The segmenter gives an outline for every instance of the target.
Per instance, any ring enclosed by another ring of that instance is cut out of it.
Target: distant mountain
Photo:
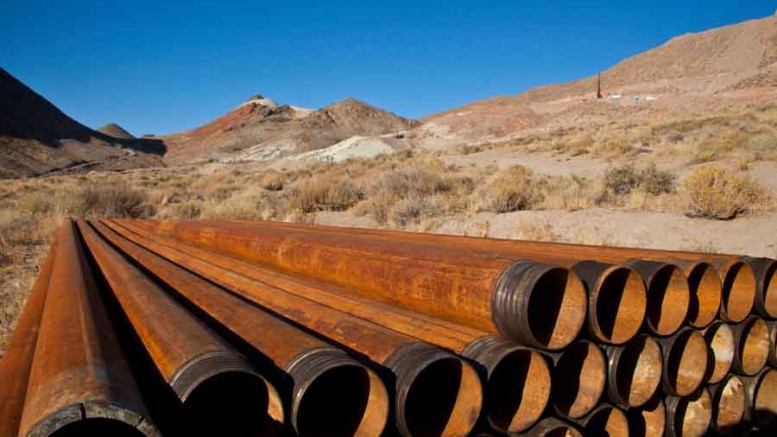
[[[396,115],[351,98],[336,103],[316,111],[287,105],[278,105],[263,96],[254,96],[227,114],[201,127],[177,134],[159,137],[169,149],[167,159],[173,162],[184,162],[212,157],[234,157],[238,159],[270,159],[324,148],[357,135],[378,135],[406,130],[416,126],[417,122]]]
[[[617,112],[609,111],[605,108],[591,109],[590,101],[595,100],[599,79],[605,102],[610,94],[614,98],[633,99],[640,96],[651,99],[671,100],[679,106],[689,106],[714,99],[752,95],[758,98],[759,92],[753,90],[777,88],[777,15],[698,33],[679,36],[658,47],[624,60],[601,74],[565,84],[542,86],[514,96],[502,96],[474,102],[461,107],[422,118],[425,125],[419,129],[421,137],[442,139],[457,142],[475,141],[503,137],[529,127],[534,127],[566,117],[582,119],[585,111],[606,111],[607,116],[617,116]]]
[[[111,123],[97,129],[97,131],[117,139],[135,139],[137,138],[116,123]]]
[[[162,165],[161,157],[165,151],[164,145],[158,140],[136,140],[118,139],[90,129],[69,117],[52,104],[0,67],[0,178],[8,178],[39,175],[58,170],[79,168],[102,169],[122,169]]]

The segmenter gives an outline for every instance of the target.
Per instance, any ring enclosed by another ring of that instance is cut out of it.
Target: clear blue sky
[[[729,0],[577,1],[573,0],[407,1],[305,1],[295,0],[208,2],[169,0],[104,1],[2,0],[0,11],[0,65],[75,118],[92,128],[115,120],[135,134],[175,132],[199,125],[223,114],[256,92],[280,102],[316,108],[352,96],[405,116],[418,117],[493,95],[516,94],[534,86],[573,80],[610,67],[619,60],[655,46],[676,35],[772,15],[777,7],[775,0]]]

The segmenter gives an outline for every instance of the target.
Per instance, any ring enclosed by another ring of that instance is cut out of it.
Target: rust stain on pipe
[[[483,250],[461,249],[424,244],[420,245],[366,238],[345,234],[315,233],[302,229],[298,230],[224,222],[185,222],[171,223],[161,222],[155,228],[187,241],[224,252],[248,260],[267,264],[291,272],[332,282],[350,290],[429,315],[490,332],[499,332],[518,342],[529,346],[556,350],[568,345],[578,334],[585,320],[585,292],[583,284],[565,268],[508,257]]]
[[[602,346],[607,356],[607,396],[612,403],[623,408],[638,407],[642,406],[652,398],[661,384],[663,367],[661,347],[655,339],[645,334],[640,334],[622,346]]]
[[[553,394],[554,406],[557,414],[574,419],[581,418],[590,412],[599,402],[605,388],[607,377],[607,366],[605,354],[593,343],[586,340],[574,343],[562,352],[551,354],[551,358],[554,363],[553,376]]]
[[[751,376],[757,374],[767,363],[771,348],[771,344],[769,334],[769,328],[765,321],[759,317],[752,316],[743,322],[732,326],[736,346],[732,363],[732,371],[740,375],[747,376]]]
[[[657,340],[661,344],[663,360],[662,387],[666,393],[680,397],[688,396],[699,388],[704,381],[709,361],[709,353],[706,341],[699,331],[686,327],[670,337]]]
[[[750,424],[765,430],[769,430],[774,431],[777,427],[777,369],[766,368],[756,375],[751,377],[743,377],[742,379],[745,385],[746,399],[745,421]]]
[[[702,388],[689,397],[666,396],[665,400],[667,417],[666,418],[666,437],[701,437],[706,435],[711,423],[712,413],[712,400],[709,392],[706,388]]]
[[[0,361],[0,437],[16,437],[23,410],[32,361],[52,270],[57,243],[55,238],[53,242],[36,280],[7,347],[5,356]]]
[[[293,383],[291,394],[291,423],[299,435],[306,435],[326,430],[329,435],[376,436],[382,433],[388,418],[388,395],[382,382],[374,373],[341,351],[251,304],[178,267],[147,250],[121,237],[107,227],[99,223],[94,225],[101,235],[134,260],[141,264],[183,298],[210,316],[223,327],[241,338],[291,376]],[[338,389],[337,382],[347,382],[356,389],[337,395],[337,406],[333,405],[333,395],[328,389]]]
[[[714,322],[702,331],[710,353],[710,358],[705,378],[708,383],[715,384],[721,381],[730,371],[734,358],[736,343],[731,325],[719,320]]]
[[[503,432],[517,432],[525,430],[538,420],[548,401],[550,390],[550,372],[546,363],[538,353],[510,342],[493,338],[480,331],[442,321],[349,293],[330,284],[285,274],[223,256],[171,239],[156,235],[154,241],[147,240],[151,235],[129,222],[122,222],[122,227],[110,221],[107,224],[127,238],[140,244],[153,245],[162,244],[191,256],[299,296],[307,298],[399,332],[451,350],[475,362],[485,383],[484,409],[488,421],[493,428]]]
[[[621,437],[627,437],[630,435],[628,419],[623,411],[609,404],[601,404],[583,418],[574,420],[582,427],[584,435],[598,436]]]
[[[192,271],[207,277],[233,292],[267,309],[286,317],[360,353],[391,369],[396,376],[395,389],[395,414],[399,431],[404,435],[423,435],[428,432],[442,436],[466,435],[474,426],[480,412],[482,401],[482,388],[477,374],[472,367],[451,353],[418,340],[326,306],[232,272],[227,272],[207,262],[187,256],[180,252],[146,240],[147,247],[163,257]]]
[[[248,361],[152,280],[99,237],[85,222],[79,222],[79,227],[84,239],[112,292],[159,372],[185,406],[188,420],[193,428],[205,433],[218,431],[246,433],[246,429],[257,431],[273,427],[273,423],[283,423],[283,407],[275,387],[263,378]],[[234,411],[253,412],[250,416],[235,417]],[[237,403],[250,402],[255,404],[248,409]],[[223,386],[229,387],[232,392],[227,394]]]
[[[730,375],[718,384],[712,385],[708,387],[711,396],[712,404],[711,428],[715,433],[723,435],[736,435],[740,433],[742,429],[742,421],[744,417],[746,408],[746,395],[744,383],[740,378],[734,375]]]
[[[58,230],[56,251],[32,364],[19,435],[27,437],[49,436],[59,431],[62,435],[80,435],[80,429],[91,419],[104,419],[107,434],[129,428],[149,437],[159,435],[151,421],[110,322],[72,223],[67,223]]]

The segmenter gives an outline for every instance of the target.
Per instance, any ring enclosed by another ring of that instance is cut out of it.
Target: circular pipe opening
[[[614,386],[619,398],[623,400],[628,407],[639,407],[651,399],[660,385],[662,372],[662,354],[660,346],[655,339],[646,335],[639,335],[624,346],[617,360],[608,364],[615,367],[615,372],[610,374],[609,384]]]
[[[666,264],[657,270],[650,281],[647,297],[647,323],[650,330],[659,336],[668,336],[679,330],[687,318],[690,304],[690,292],[687,278],[680,268],[671,264]]]
[[[301,399],[297,408],[294,421],[299,436],[380,436],[386,424],[388,413],[388,396],[384,385],[374,373],[366,368],[358,365],[341,365],[327,369],[317,375],[301,393]]]
[[[489,377],[485,390],[487,410],[486,414],[491,426],[500,431],[514,433],[526,430],[539,420],[547,405],[551,390],[551,373],[547,363],[543,356],[536,352],[528,349],[517,349],[503,357],[495,366]]]
[[[577,342],[564,351],[556,363],[553,372],[553,393],[554,405],[560,414],[573,418],[580,418],[589,413],[598,403],[604,390],[606,379],[606,360],[600,349],[591,342]]]
[[[585,288],[582,282],[574,273],[562,268],[552,267],[542,272],[532,288],[527,313],[529,320],[529,328],[533,337],[541,347],[551,350],[557,350],[567,346],[576,338],[585,322],[587,298]]]
[[[670,342],[664,363],[666,389],[676,395],[681,396],[688,396],[700,387],[704,380],[709,358],[707,344],[703,336],[698,331],[688,328],[681,332]]]
[[[118,437],[145,437],[147,436],[136,428],[118,420],[101,418],[89,419],[71,423],[66,425],[50,435],[52,437],[101,437],[105,436]]]
[[[758,382],[755,390],[754,400],[752,403],[752,412],[753,422],[758,426],[767,429],[774,429],[777,425],[777,371],[769,368],[762,376]]]
[[[701,437],[706,435],[708,429],[711,421],[712,409],[712,403],[710,395],[706,389],[702,389],[694,396],[679,399],[675,410],[674,419],[672,423],[674,430],[674,435],[686,437]]]
[[[597,283],[597,288],[592,293],[593,303],[590,318],[594,334],[601,340],[613,344],[620,344],[624,343],[636,335],[644,321],[647,304],[647,297],[643,281],[634,270],[624,267],[614,267],[602,273],[603,279]]]
[[[777,321],[772,321],[767,323],[769,328],[770,346],[768,361],[769,365],[773,367],[777,367]]]
[[[773,318],[777,318],[777,262],[772,262],[766,270],[764,278],[763,292],[764,294],[763,299],[764,309],[768,316]]]
[[[722,298],[722,284],[719,275],[711,264],[704,262],[699,262],[692,269],[688,277],[689,288],[691,292],[689,306],[688,323],[692,326],[698,328],[702,328],[707,326],[714,321],[719,312]]]
[[[718,433],[725,434],[732,434],[738,430],[745,413],[746,405],[746,399],[744,383],[741,379],[735,376],[731,376],[719,387],[712,400],[713,404],[713,414],[712,425]]]
[[[459,359],[451,356],[437,359],[431,362],[418,372],[409,385],[404,404],[397,407],[404,409],[405,425],[412,437],[434,437],[467,435],[476,424],[482,405],[482,389],[478,375],[470,366]]]
[[[585,426],[585,434],[593,436],[607,436],[612,437],[625,436],[629,436],[629,426],[627,418],[623,411],[608,405],[604,405],[592,414]]]
[[[723,299],[721,316],[727,320],[736,323],[743,321],[750,313],[755,303],[756,291],[756,279],[753,269],[749,266],[741,262],[734,262],[729,267],[725,274],[723,286]]]
[[[704,337],[707,344],[710,355],[705,379],[708,383],[713,384],[720,382],[730,371],[734,358],[735,349],[736,348],[734,334],[730,326],[722,322],[715,322],[704,331]]]
[[[769,328],[766,322],[760,318],[755,317],[742,323],[744,324],[738,328],[742,330],[737,347],[738,353],[738,370],[743,374],[748,376],[757,374],[765,366],[771,351],[771,345]]]
[[[252,436],[265,434],[272,435],[280,430],[284,419],[282,402],[276,390],[261,377],[255,374],[241,371],[226,371],[209,377],[196,386],[187,396],[184,403],[184,412],[189,433],[210,435]]]
[[[552,417],[549,417],[542,420],[524,435],[529,435],[537,437],[582,437],[582,434],[573,426],[562,421]]]

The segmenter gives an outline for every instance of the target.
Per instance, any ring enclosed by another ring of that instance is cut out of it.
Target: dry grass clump
[[[85,188],[81,194],[82,198],[83,214],[88,216],[134,218],[147,218],[153,216],[156,211],[154,206],[148,203],[146,193],[129,187],[125,185],[110,185],[106,186],[89,186]]]
[[[754,182],[748,179],[728,172],[724,169],[719,167],[699,167],[683,182],[684,195],[686,202],[686,214],[691,217],[695,217],[722,220],[729,220],[748,210],[749,206],[764,197],[763,190]]]
[[[347,177],[342,177],[332,174],[326,174],[319,177],[313,177],[298,181],[292,189],[289,200],[292,208],[307,213],[319,211],[342,211],[348,209],[364,197],[363,191]]]
[[[611,167],[606,170],[604,177],[604,187],[611,193],[618,195],[625,195],[639,189],[648,194],[657,195],[674,192],[676,176],[672,172],[660,170],[654,165],[639,169],[630,164],[620,166]]]
[[[265,172],[262,176],[259,182],[260,186],[265,189],[269,191],[279,191],[283,189],[285,182],[285,176],[281,173],[275,170],[270,169]]]
[[[499,213],[503,213],[529,209],[539,204],[543,199],[543,194],[531,170],[523,166],[515,165],[502,170],[486,185],[475,192],[475,200],[478,211],[489,211]]]

